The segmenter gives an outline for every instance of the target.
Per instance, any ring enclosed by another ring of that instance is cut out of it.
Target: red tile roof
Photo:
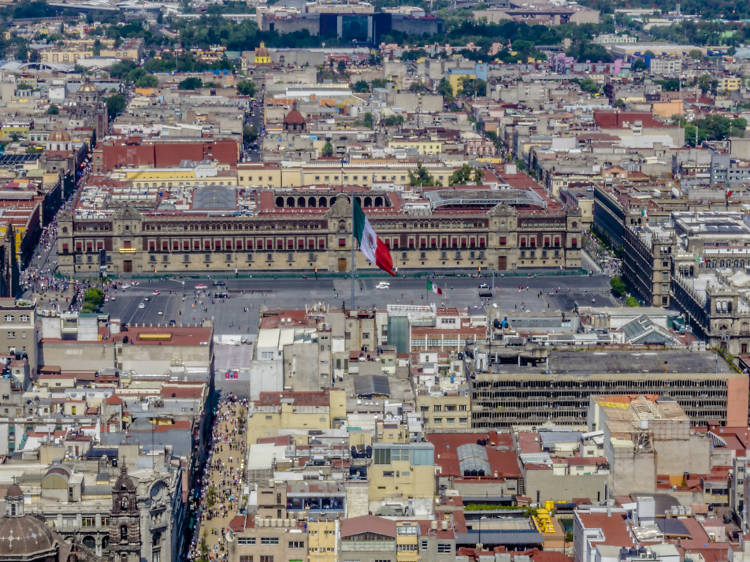
[[[595,543],[601,542],[608,545],[617,546],[634,546],[633,540],[627,528],[626,517],[624,513],[614,513],[610,515],[606,513],[579,513],[578,515],[585,529],[601,529],[604,536],[604,541],[591,541]]]
[[[108,397],[105,401],[105,404],[110,405],[121,405],[123,404],[123,400],[113,393],[113,394]]]
[[[637,121],[641,122],[643,128],[667,128],[664,123],[654,118],[652,114],[647,112],[599,111],[594,111],[592,115],[597,126],[603,129],[617,129],[629,126]]]
[[[488,445],[484,447],[492,474],[483,476],[484,480],[495,477],[499,479],[508,478],[521,478],[522,474],[518,462],[517,453],[510,434],[504,433],[492,432],[488,433],[477,433],[461,434],[435,433],[427,435],[427,440],[433,444],[435,449],[435,463],[441,467],[441,476],[450,475],[464,477],[460,470],[457,448],[465,444],[476,444],[478,440],[488,440]]]
[[[376,516],[368,515],[346,519],[341,522],[341,535],[342,539],[348,537],[354,536],[366,533],[371,533],[396,538],[396,525],[394,521]]]

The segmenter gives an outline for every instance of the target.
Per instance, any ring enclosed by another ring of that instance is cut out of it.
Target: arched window
[[[125,497],[123,497],[121,501],[121,508],[125,510],[129,509],[128,508],[128,499]]]
[[[124,541],[128,539],[128,530],[127,525],[121,525],[120,528],[120,535],[121,541]]]

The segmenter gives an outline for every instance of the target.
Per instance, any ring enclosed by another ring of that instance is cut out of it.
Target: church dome
[[[17,484],[13,484],[8,489],[6,495],[7,514],[0,519],[0,558],[11,557],[15,559],[23,559],[32,560],[56,554],[57,550],[57,542],[51,529],[41,520],[33,516],[23,514],[23,492]]]
[[[49,136],[48,140],[52,142],[67,142],[71,140],[70,134],[68,132],[61,129],[57,129],[52,132]]]

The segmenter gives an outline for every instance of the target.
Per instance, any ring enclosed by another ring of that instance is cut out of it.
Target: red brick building
[[[161,168],[174,167],[185,161],[193,161],[214,160],[224,164],[236,165],[240,155],[239,141],[232,139],[194,139],[161,141],[133,136],[105,140],[95,148],[93,164],[95,173],[109,172],[119,167],[136,167],[141,166]]]

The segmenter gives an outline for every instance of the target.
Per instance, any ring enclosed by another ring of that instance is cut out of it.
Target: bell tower
[[[141,549],[140,517],[137,505],[136,488],[132,478],[128,476],[124,460],[120,458],[121,464],[121,472],[112,490],[112,510],[110,519],[109,540],[109,562],[140,562]]]

